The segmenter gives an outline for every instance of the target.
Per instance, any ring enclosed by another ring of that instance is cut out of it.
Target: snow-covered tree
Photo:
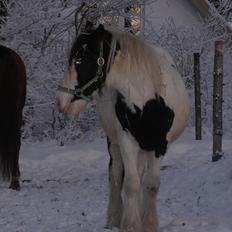
[[[1,0],[1,4],[4,1],[4,6],[8,13],[8,18],[6,24],[1,29],[0,34],[0,38],[5,38],[4,44],[16,50],[22,57],[26,65],[27,71],[27,98],[26,105],[24,109],[24,118],[23,137],[31,139],[43,139],[47,137],[57,139],[62,143],[70,139],[74,139],[91,129],[98,126],[94,109],[94,106],[90,106],[88,111],[85,113],[80,121],[76,122],[76,120],[66,115],[58,114],[55,108],[55,96],[59,82],[63,77],[64,68],[69,49],[75,36],[75,14],[82,4],[82,0],[43,0],[39,1],[35,0],[10,0],[12,1]],[[100,23],[110,18],[119,17],[124,17],[125,13],[124,9],[129,6],[141,5],[145,2],[140,0],[126,1],[117,0],[111,1],[107,0],[105,1],[97,1],[97,8],[92,13]],[[127,13],[127,17],[130,17],[130,13]],[[88,122],[84,121],[88,117]]]
[[[83,0],[19,0],[0,0],[0,2],[4,2],[8,14],[6,23],[2,27],[0,33],[0,38],[6,38],[2,43],[14,49],[22,56],[27,68],[28,85],[27,90],[27,100],[24,112],[24,117],[23,138],[36,139],[53,138],[58,140],[61,144],[86,134],[98,133],[99,126],[93,105],[89,105],[89,110],[84,113],[78,122],[70,116],[59,114],[55,108],[55,96],[59,82],[63,77],[64,68],[68,53],[75,35],[75,15],[77,11],[83,3]],[[203,111],[204,125],[211,129],[212,88],[213,52],[213,42],[217,39],[224,39],[228,41],[227,50],[232,51],[231,46],[228,39],[231,35],[225,23],[223,15],[213,8],[211,15],[201,30],[190,29],[177,27],[171,19],[165,22],[158,32],[153,26],[143,10],[145,5],[147,6],[157,0],[104,0],[100,1],[86,0],[87,5],[95,2],[97,4],[89,10],[86,16],[94,18],[99,23],[103,22],[112,24],[120,30],[124,30],[124,20],[125,18],[135,22],[132,26],[138,22],[141,38],[151,43],[158,44],[167,48],[175,60],[179,71],[182,75],[189,90],[190,96],[192,95],[193,77],[192,57],[194,52],[201,52],[201,65],[203,93],[202,99],[204,108]],[[229,62],[231,58],[228,51],[225,57],[225,94],[231,89],[231,85],[229,75],[232,71]],[[232,113],[232,99],[228,96],[225,100],[225,120],[230,129],[232,125],[228,115]],[[146,32],[141,26],[146,21]],[[224,5],[225,0],[221,0]],[[124,9],[136,9],[134,10],[126,10]]]

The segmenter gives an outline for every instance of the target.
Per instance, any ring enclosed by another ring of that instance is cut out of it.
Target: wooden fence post
[[[212,161],[215,161],[219,160],[222,156],[222,145],[223,123],[223,114],[222,110],[223,94],[223,58],[224,42],[222,41],[216,41],[215,44],[214,68],[214,72],[213,97],[213,150]]]
[[[201,109],[201,93],[200,76],[200,54],[198,53],[194,53],[194,80],[195,98],[195,134],[196,140],[201,140],[202,138],[202,126]]]

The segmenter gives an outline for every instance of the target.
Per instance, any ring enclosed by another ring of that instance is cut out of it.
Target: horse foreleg
[[[142,211],[141,211],[143,227],[143,232],[157,232],[158,230],[158,219],[156,209],[156,197],[159,189],[160,181],[160,158],[156,158],[154,152],[148,152],[147,155],[147,168],[144,176],[143,183],[142,205]]]
[[[110,143],[109,139],[108,141],[108,148],[110,156],[109,172],[110,190],[110,194],[108,207],[107,218],[107,223],[106,228],[111,229],[114,227],[120,227],[120,225],[122,214],[122,199],[121,194],[123,179],[124,172],[123,167],[120,149],[118,145]]]
[[[140,181],[140,177],[137,164],[139,152],[139,148],[137,143],[132,138],[128,136],[126,132],[120,136],[120,145],[124,167],[125,177],[124,175],[123,192],[123,205],[124,203],[123,213],[120,230],[120,232],[142,232],[142,226],[139,208],[139,203]]]

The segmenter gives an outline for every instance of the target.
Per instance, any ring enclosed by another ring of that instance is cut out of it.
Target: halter
[[[100,51],[99,56],[97,60],[97,65],[98,65],[95,77],[84,85],[85,86],[79,87],[78,85],[73,89],[67,88],[62,86],[58,86],[58,90],[64,92],[71,94],[75,97],[74,98],[72,101],[72,102],[76,100],[81,99],[88,101],[88,102],[93,100],[91,96],[84,94],[84,90],[85,91],[89,88],[93,88],[95,92],[95,90],[99,89],[104,82],[105,80],[105,76],[102,69],[105,62],[103,55],[103,41],[101,41],[100,46]],[[113,59],[112,59],[116,46],[116,41],[113,37],[112,39],[111,46],[107,63],[107,67],[106,71],[107,73],[109,69]]]

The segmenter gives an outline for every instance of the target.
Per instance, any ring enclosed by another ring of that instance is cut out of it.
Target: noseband
[[[94,91],[100,88],[104,82],[105,81],[106,73],[104,75],[103,68],[104,63],[105,65],[105,60],[103,56],[103,45],[104,47],[103,41],[101,41],[100,46],[100,51],[99,56],[97,60],[97,65],[98,65],[95,77],[84,85],[84,86],[81,87],[77,85],[74,89],[67,88],[59,85],[58,88],[58,90],[63,92],[68,93],[74,96],[72,102],[76,100],[82,99],[88,101],[92,101],[92,96],[90,96],[83,93],[90,88],[94,90]],[[106,71],[107,73],[109,69],[112,62],[113,53],[114,53],[116,46],[116,41],[113,37],[110,48],[111,47],[108,58]]]

